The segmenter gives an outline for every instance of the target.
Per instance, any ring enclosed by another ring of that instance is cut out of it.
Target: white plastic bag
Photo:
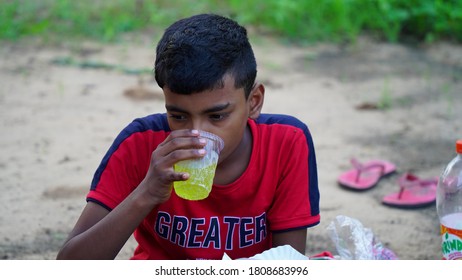
[[[375,237],[371,229],[363,227],[363,225],[357,220],[343,215],[339,215],[331,222],[327,228],[328,233],[335,245],[339,255],[340,259],[351,260],[388,260],[397,259],[396,255],[389,249],[384,247],[380,241]]]

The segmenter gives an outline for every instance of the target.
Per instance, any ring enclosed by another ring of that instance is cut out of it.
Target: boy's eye
[[[169,117],[173,119],[178,121],[185,120],[186,118],[185,116],[176,114],[170,114]]]
[[[213,114],[209,116],[209,118],[215,121],[219,121],[224,119],[229,115],[224,113],[223,113],[221,114]]]

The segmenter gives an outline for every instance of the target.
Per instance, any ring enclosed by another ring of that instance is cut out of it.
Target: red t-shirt
[[[310,227],[319,223],[319,196],[314,148],[308,128],[295,118],[283,115],[262,114],[256,121],[249,119],[248,123],[253,137],[252,154],[247,168],[237,180],[227,185],[214,185],[208,198],[198,201],[189,201],[180,198],[173,192],[168,201],[154,208],[137,228],[134,235],[139,245],[133,255],[132,259],[221,259],[224,253],[234,259],[252,256],[270,248],[272,232],[283,231]],[[115,141],[104,158],[95,174],[87,200],[98,203],[109,210],[113,209],[133,191],[144,178],[149,166],[151,154],[170,132],[165,114],[155,114],[136,120],[124,129]]]

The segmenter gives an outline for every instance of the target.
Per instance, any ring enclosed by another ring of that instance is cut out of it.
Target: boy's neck
[[[231,183],[238,179],[244,172],[247,168],[250,160],[252,151],[253,139],[252,133],[250,127],[247,125],[241,142],[231,155],[227,159],[226,161],[221,163],[217,168],[214,183],[220,185],[226,185]]]

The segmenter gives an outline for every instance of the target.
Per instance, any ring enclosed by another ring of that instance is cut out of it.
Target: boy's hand
[[[174,172],[173,166],[176,162],[188,159],[203,157],[206,151],[202,149],[206,143],[205,139],[199,138],[199,132],[196,130],[187,130],[178,130],[172,131],[168,137],[162,142],[152,154],[149,168],[145,178],[141,184],[156,203],[157,204],[167,201],[171,194],[173,183],[175,181],[187,180],[190,176],[186,173],[178,173]]]

